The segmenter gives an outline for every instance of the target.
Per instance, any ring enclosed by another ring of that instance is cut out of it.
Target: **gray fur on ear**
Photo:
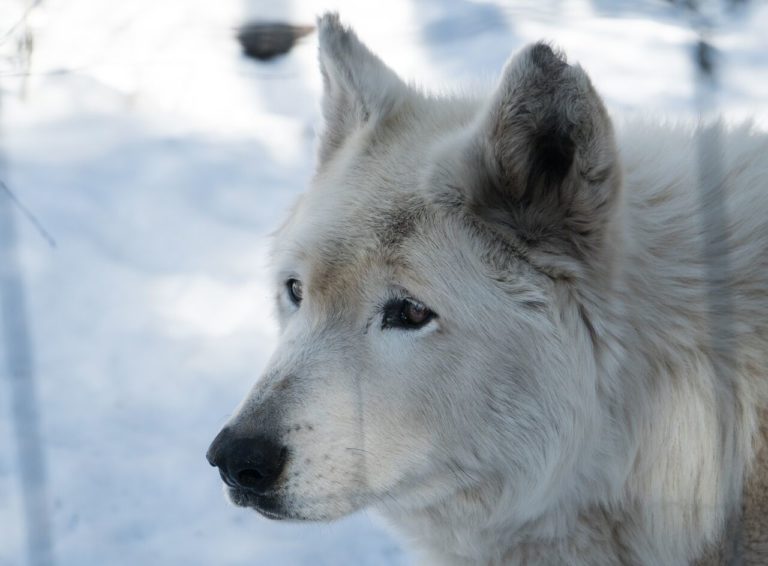
[[[367,123],[375,123],[393,113],[407,91],[407,87],[402,80],[362,43],[351,29],[342,25],[337,13],[327,13],[318,19],[320,69],[323,77],[324,89],[322,107],[325,124],[325,130],[321,138],[320,155],[321,165],[342,145],[349,134]]]
[[[475,205],[499,217],[499,210],[524,240],[534,242],[554,237],[566,241],[574,252],[596,245],[611,211],[620,185],[619,166],[611,122],[601,100],[581,67],[568,65],[564,56],[542,42],[526,48],[510,60],[486,111],[475,139],[483,167],[488,173],[490,182],[474,191]]]

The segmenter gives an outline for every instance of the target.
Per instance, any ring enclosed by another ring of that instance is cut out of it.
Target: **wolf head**
[[[581,497],[601,476],[601,456],[611,428],[598,375],[594,321],[590,321],[588,289],[598,289],[611,270],[612,220],[621,184],[610,119],[584,71],[543,43],[526,47],[509,61],[493,94],[483,101],[428,96],[406,85],[331,14],[319,20],[320,65],[324,83],[323,113],[325,121],[315,178],[275,237],[273,254],[275,298],[280,320],[280,343],[264,374],[210,447],[208,460],[219,468],[232,501],[274,518],[328,520],[373,504],[391,512],[435,508],[446,502],[473,502],[481,514],[502,500],[525,521],[570,497]]]

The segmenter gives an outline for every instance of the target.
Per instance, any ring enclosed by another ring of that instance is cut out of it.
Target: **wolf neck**
[[[732,421],[711,419],[717,386],[705,360],[691,359],[686,375],[679,374],[683,369],[670,366],[667,370],[646,366],[646,372],[656,371],[655,376],[641,385],[651,390],[652,402],[636,410],[625,433],[630,453],[622,488],[617,491],[608,486],[600,493],[591,494],[593,502],[587,503],[583,494],[565,495],[562,501],[536,519],[523,522],[498,521],[511,516],[500,507],[510,504],[504,493],[515,489],[498,481],[460,492],[436,505],[398,515],[396,522],[423,552],[427,564],[537,565],[542,564],[580,566],[631,564],[689,565],[717,543],[734,507],[733,491],[740,492],[743,468],[736,463],[749,461],[753,424],[746,414],[730,415]],[[735,443],[733,459],[725,457],[719,440],[722,427]],[[633,377],[643,381],[642,374]],[[700,379],[710,382],[702,386]]]

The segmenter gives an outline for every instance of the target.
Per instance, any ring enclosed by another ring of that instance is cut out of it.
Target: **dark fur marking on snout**
[[[280,392],[288,389],[289,385],[289,381],[290,377],[287,376],[283,378],[275,381],[272,387],[273,392]]]

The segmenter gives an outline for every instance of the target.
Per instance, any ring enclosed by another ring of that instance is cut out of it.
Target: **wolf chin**
[[[768,466],[762,447],[768,390],[768,141],[747,126],[731,129],[716,123],[698,130],[638,123],[614,125],[584,70],[544,43],[527,46],[509,60],[494,91],[486,98],[429,95],[403,82],[330,13],[319,20],[324,121],[316,176],[274,238],[273,261],[280,341],[266,371],[209,448],[208,460],[218,467],[231,500],[275,519],[326,521],[372,506],[410,539],[422,560],[438,564],[676,565],[768,560]],[[717,137],[723,150],[700,163],[698,149]]]

